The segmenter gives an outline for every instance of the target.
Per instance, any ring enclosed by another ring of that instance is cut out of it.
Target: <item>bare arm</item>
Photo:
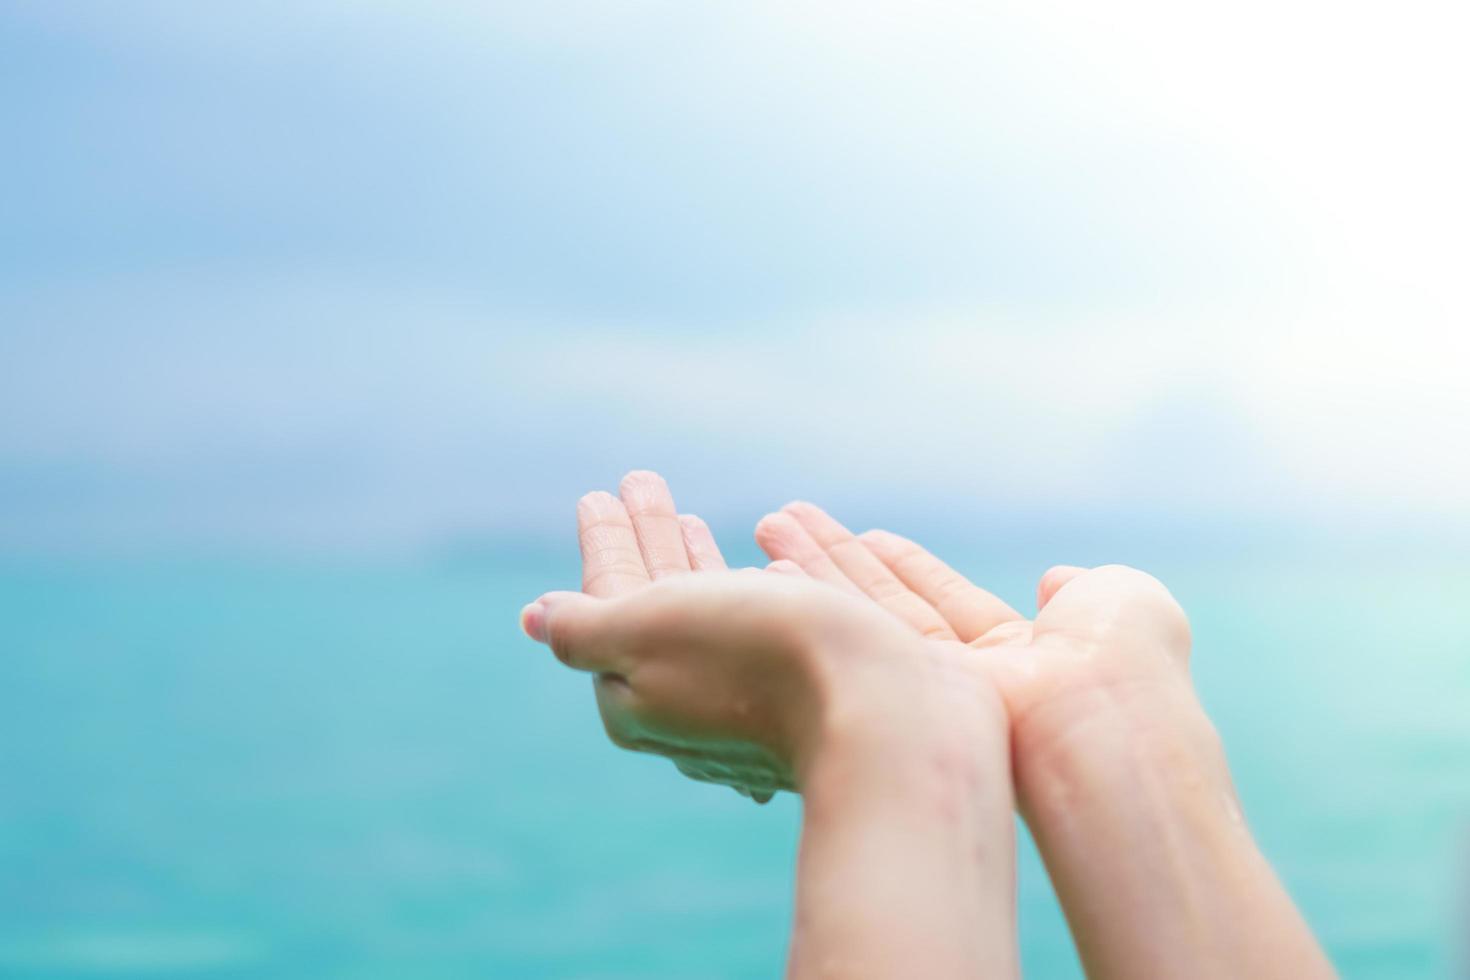
[[[825,757],[808,772],[802,786],[804,808],[789,975],[799,979],[835,977],[1013,977],[1017,975],[1013,799],[1008,779],[1009,751],[1003,726],[981,724],[941,707],[912,704],[866,723],[864,730],[830,742]]]
[[[977,978],[1015,975],[1013,811],[1004,707],[989,680],[964,646],[928,644],[861,601],[809,580],[765,573],[715,572],[671,578],[611,601],[564,592],[549,594],[527,608],[522,619],[530,636],[545,641],[566,665],[599,674],[599,701],[607,731],[617,744],[678,759],[685,770],[762,795],[784,787],[802,792],[805,804],[789,974],[797,978]]]
[[[1092,978],[1177,977],[1331,977],[1334,971],[1251,836],[1239,807],[1218,738],[1189,691],[1180,689],[1171,696],[1155,690],[1135,699],[1117,691],[1047,743],[1030,743],[1019,789],[1026,816],[1070,924],[1083,964]]]
[[[969,645],[992,673],[1011,716],[1017,795],[1056,888],[1089,975],[1098,978],[1173,977],[1331,977],[1332,968],[1248,832],[1234,793],[1219,740],[1195,698],[1188,671],[1189,629],[1183,613],[1165,587],[1145,574],[1118,565],[1090,570],[1062,565],[1044,575],[1038,591],[1039,614],[1033,623],[914,543],[883,531],[854,536],[817,507],[799,502],[761,520],[756,538],[772,558],[793,560],[808,574],[864,594],[923,636],[950,634]]]
[[[782,788],[800,790],[804,806],[789,973],[793,978],[1006,977],[1017,974],[1014,901],[1014,827],[1008,727],[1001,697],[964,645],[927,643],[858,598],[797,576],[749,572],[684,573],[724,567],[712,538],[697,518],[679,518],[661,478],[637,472],[625,479],[620,496],[590,494],[578,508],[586,590],[595,597],[553,592],[525,609],[522,625],[572,667],[595,672],[603,721],[615,743],[668,756],[689,776],[732,786],[759,800]]]

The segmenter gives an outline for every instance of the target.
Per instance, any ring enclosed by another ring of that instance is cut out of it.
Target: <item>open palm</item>
[[[865,596],[935,642],[961,642],[984,653],[981,659],[1005,699],[1018,746],[1040,746],[1084,732],[1136,701],[1173,704],[1193,697],[1187,674],[1190,633],[1184,614],[1167,590],[1149,575],[1118,565],[1089,570],[1072,566],[1054,566],[1039,580],[1037,617],[1031,621],[912,541],[879,529],[856,535],[815,505],[797,501],[760,520],[755,539],[771,558],[792,562],[806,574]]]
[[[577,506],[578,534],[582,560],[582,590],[597,598],[616,598],[646,588],[659,579],[695,571],[722,571],[728,567],[706,523],[692,514],[679,514],[665,480],[656,473],[635,470],[622,479],[618,496],[599,490],[582,496]],[[765,766],[763,759],[697,757],[673,758],[680,771],[694,779],[728,785],[759,802],[768,801],[776,788],[790,788],[786,781],[755,777]],[[616,678],[599,676],[595,684],[605,720],[618,692]],[[767,567],[770,571],[802,575],[795,563],[778,561]]]
[[[912,541],[879,529],[856,535],[813,504],[796,502],[760,520],[755,540],[772,560],[768,572],[805,576],[870,600],[939,646],[968,646],[979,653],[974,663],[990,675],[1005,701],[1018,749],[1034,755],[1067,738],[1094,736],[1134,702],[1150,714],[1160,705],[1193,703],[1187,672],[1190,633],[1184,615],[1167,590],[1151,576],[1119,565],[1092,569],[1058,565],[1042,576],[1038,588],[1038,616],[1032,621]],[[694,515],[679,513],[665,481],[655,473],[635,470],[623,479],[617,496],[599,490],[582,497],[577,508],[584,592],[603,599],[625,595],[667,576],[728,567],[706,523]],[[770,797],[770,787],[751,787],[738,772],[708,761],[675,759],[678,768],[693,779],[729,785],[761,802]],[[608,681],[598,680],[600,699]]]

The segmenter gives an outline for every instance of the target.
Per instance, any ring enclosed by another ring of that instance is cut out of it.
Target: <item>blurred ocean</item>
[[[436,978],[778,977],[783,963],[798,808],[790,797],[759,809],[726,790],[683,781],[665,761],[618,752],[604,742],[586,679],[567,672],[515,630],[518,606],[542,590],[576,582],[570,556],[520,549],[396,566],[250,562],[11,563],[0,574],[0,976],[42,978],[106,976]],[[1195,677],[1225,736],[1247,812],[1260,840],[1347,976],[1396,978],[1458,976],[1470,855],[1470,610],[1465,569],[1357,566],[1189,567],[1152,568],[1174,587],[1196,624]],[[1019,884],[1025,968],[1035,977],[1075,976],[1077,968],[1055,900],[1028,844]],[[982,575],[986,562],[957,562],[1025,609],[1039,566]]]

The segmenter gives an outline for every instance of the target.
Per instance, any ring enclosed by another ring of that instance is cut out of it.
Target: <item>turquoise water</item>
[[[0,977],[777,977],[783,961],[798,808],[789,797],[759,809],[726,790],[686,782],[664,761],[618,752],[604,742],[586,678],[570,674],[514,631],[518,605],[542,589],[572,581],[569,561],[521,553],[492,561],[349,567],[205,562],[15,565],[0,573]],[[1192,613],[1197,635],[1196,678],[1226,738],[1248,814],[1263,844],[1345,973],[1362,977],[1460,976],[1463,893],[1470,876],[1470,582],[1462,571],[1362,569],[1346,562],[1331,571],[1160,568]],[[1028,846],[1019,883],[1024,961],[1034,976],[1074,976],[1077,968],[1053,897]],[[1021,603],[1037,568],[988,579]]]

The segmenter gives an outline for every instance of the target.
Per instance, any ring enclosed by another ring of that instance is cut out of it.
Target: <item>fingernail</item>
[[[621,508],[620,502],[610,494],[605,491],[592,491],[580,498],[577,504],[577,511],[579,518],[590,520],[613,517]]]
[[[527,604],[520,612],[520,626],[527,636],[537,642],[546,643],[545,624],[545,608],[539,601]]]

